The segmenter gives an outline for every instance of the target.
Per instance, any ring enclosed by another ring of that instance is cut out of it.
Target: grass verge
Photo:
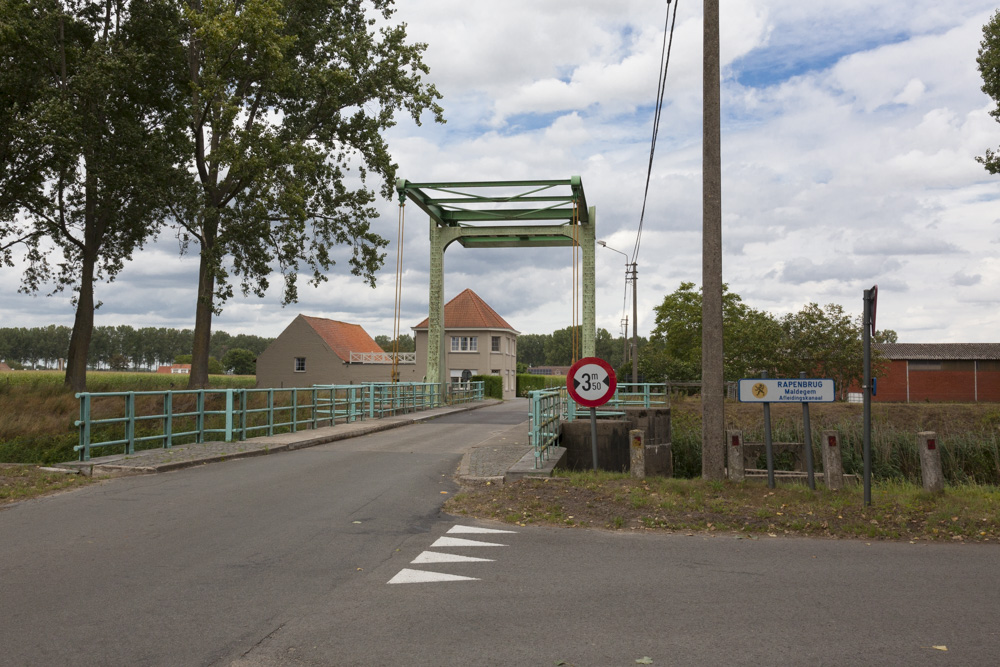
[[[886,481],[873,485],[872,506],[865,509],[860,486],[833,492],[824,489],[810,490],[805,485],[789,484],[771,490],[763,483],[651,478],[636,481],[627,475],[591,471],[563,472],[547,480],[524,480],[506,484],[468,487],[447,502],[445,512],[521,525],[566,525],[615,530],[677,532],[720,532],[753,539],[786,535],[873,540],[938,541],[1000,543],[1000,488],[968,484],[949,488],[942,495],[926,494],[920,487],[901,481]]]
[[[8,504],[53,493],[64,490],[78,487],[91,483],[93,479],[77,474],[45,471],[36,466],[27,465],[5,464],[0,463],[0,508]]]

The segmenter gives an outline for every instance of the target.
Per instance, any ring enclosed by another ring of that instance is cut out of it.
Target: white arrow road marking
[[[415,583],[424,583],[454,581],[471,581],[478,580],[477,578],[448,574],[407,569],[403,569],[387,583],[392,584]]]
[[[443,553],[437,553],[428,551],[424,551],[410,563],[413,564],[447,563],[472,562],[495,562],[491,559],[474,557]]]
[[[503,544],[464,539],[460,538],[440,537],[431,545],[431,548],[452,547],[501,547],[508,546]]]
[[[516,534],[517,531],[484,528],[456,525],[447,531],[448,534]]]

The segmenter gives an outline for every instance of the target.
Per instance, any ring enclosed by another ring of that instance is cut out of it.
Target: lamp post
[[[623,255],[626,259],[626,282],[630,279],[629,271],[631,270],[631,278],[633,290],[633,313],[632,317],[633,321],[632,350],[632,385],[638,384],[638,374],[637,323],[637,267],[636,262],[628,263],[628,255],[607,245],[602,239],[595,242],[608,249]],[[635,386],[631,390],[636,391]]]

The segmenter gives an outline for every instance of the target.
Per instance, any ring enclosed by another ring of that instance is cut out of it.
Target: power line
[[[667,16],[664,31],[664,42],[661,52],[661,64],[659,76],[651,144],[643,202],[632,259],[632,263],[636,263],[641,241],[641,237],[655,152],[656,143],[660,124],[666,80],[668,69],[679,0],[675,3],[672,20],[670,13],[670,5],[672,0],[667,0]]]

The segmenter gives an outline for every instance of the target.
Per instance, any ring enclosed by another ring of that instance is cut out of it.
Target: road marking
[[[477,527],[456,525],[447,531],[448,534],[515,534],[517,531],[482,528]]]
[[[496,543],[458,538],[446,537],[439,537],[431,546],[431,548],[452,547],[503,547],[508,545]]]
[[[405,568],[386,583],[393,584],[447,582],[456,581],[479,581],[479,578]],[[423,551],[410,563],[421,565],[451,563],[449,564],[466,563],[495,562],[493,559],[481,558],[441,552]],[[441,536],[429,548],[501,547],[509,546],[504,544],[484,541]],[[448,534],[515,534],[517,531],[473,527],[469,526],[456,525],[447,530]]]
[[[415,583],[424,583],[454,581],[473,581],[478,580],[477,578],[448,574],[422,571],[410,569],[403,569],[387,583],[392,584]]]
[[[410,563],[414,564],[447,563],[468,562],[495,562],[491,559],[474,557],[443,553],[437,553],[428,551],[424,551]]]

